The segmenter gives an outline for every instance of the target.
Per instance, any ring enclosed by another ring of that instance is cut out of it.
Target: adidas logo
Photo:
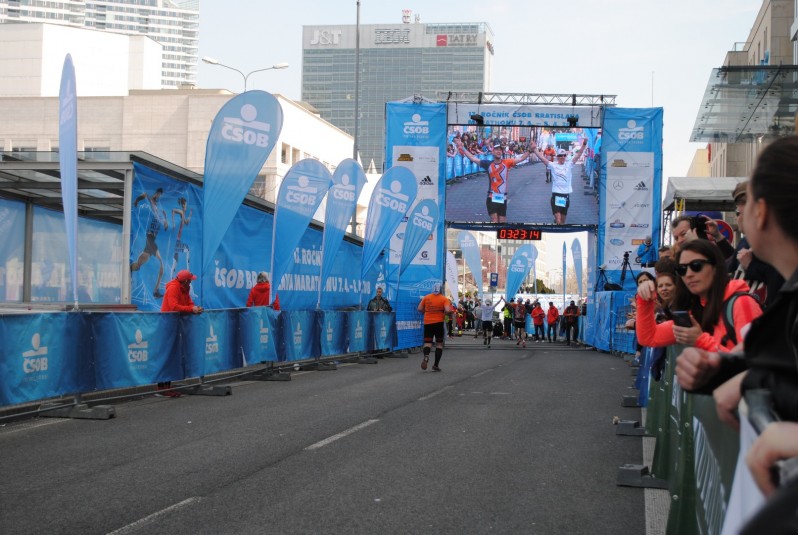
[[[642,181],[635,185],[634,189],[637,191],[648,191],[649,188],[646,185],[644,181]]]
[[[427,175],[427,176],[420,180],[419,184],[423,186],[430,186],[434,185],[429,175]]]

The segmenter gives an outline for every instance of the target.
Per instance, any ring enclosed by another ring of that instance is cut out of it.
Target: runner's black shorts
[[[500,216],[506,216],[507,210],[507,200],[503,203],[496,203],[491,200],[491,196],[486,199],[486,206],[488,214],[496,214]]]
[[[568,194],[553,193],[551,197],[550,202],[552,213],[559,213],[567,215],[568,209],[570,205],[570,199]],[[565,207],[558,206],[555,204],[556,200],[556,197],[566,198]]]
[[[438,343],[443,343],[444,339],[444,322],[437,322],[439,323],[424,324],[424,329],[423,333],[424,343],[432,343],[434,337]]]

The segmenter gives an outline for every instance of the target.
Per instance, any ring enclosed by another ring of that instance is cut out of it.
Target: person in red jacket
[[[671,310],[684,310],[690,313],[691,327],[679,327],[672,320],[657,324],[655,320],[656,294],[654,283],[645,280],[638,287],[636,329],[638,339],[641,345],[649,347],[661,347],[674,344],[680,344],[710,351],[730,350],[744,338],[744,329],[763,312],[757,300],[748,294],[749,286],[742,280],[729,280],[723,256],[717,246],[706,240],[697,239],[684,243],[677,255],[677,279],[676,296]],[[733,304],[732,310],[734,333],[727,333],[723,317],[726,301],[735,294],[741,295]]]
[[[553,333],[553,341],[557,343],[557,329],[559,317],[559,312],[557,308],[552,301],[551,303],[550,301],[546,319],[548,327],[548,342],[552,344],[552,331]]]
[[[542,308],[541,304],[537,301],[535,301],[533,310],[532,310],[531,314],[533,321],[535,332],[535,342],[537,343],[541,342],[545,339],[544,330],[544,319],[546,315]]]
[[[195,305],[190,295],[191,280],[196,280],[197,277],[188,270],[180,270],[175,278],[166,285],[162,303],[161,312],[175,312],[197,314],[203,313],[203,307]],[[171,389],[171,381],[157,383],[158,395],[165,395],[169,397],[180,397],[181,393]]]
[[[246,304],[247,307],[258,306],[272,306],[276,310],[280,310],[279,298],[276,294],[275,297],[274,304],[270,303],[270,285],[266,271],[257,274],[257,282],[250,292]]]

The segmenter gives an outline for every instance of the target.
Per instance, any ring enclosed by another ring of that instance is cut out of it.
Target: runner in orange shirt
[[[494,145],[492,153],[494,158],[492,162],[482,161],[467,150],[459,139],[455,138],[454,141],[458,148],[467,158],[487,171],[489,180],[489,187],[487,193],[486,205],[488,214],[493,223],[506,222],[508,195],[507,186],[510,168],[528,159],[530,155],[530,148],[525,148],[523,153],[513,159],[502,159],[503,153],[503,146],[499,144]]]
[[[444,341],[444,324],[445,314],[452,311],[452,307],[448,298],[441,294],[441,283],[435,283],[431,293],[423,297],[418,307],[418,311],[424,313],[424,343],[423,352],[424,356],[421,365],[422,370],[426,370],[429,360],[429,356],[434,337],[436,339],[435,360],[431,370],[437,372],[441,371],[439,365],[442,354]]]

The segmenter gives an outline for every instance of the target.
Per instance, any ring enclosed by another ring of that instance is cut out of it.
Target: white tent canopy
[[[748,179],[745,177],[669,177],[665,196],[662,207],[666,210],[674,210],[674,200],[685,200],[686,210],[733,210],[733,204],[732,193],[737,184]]]

